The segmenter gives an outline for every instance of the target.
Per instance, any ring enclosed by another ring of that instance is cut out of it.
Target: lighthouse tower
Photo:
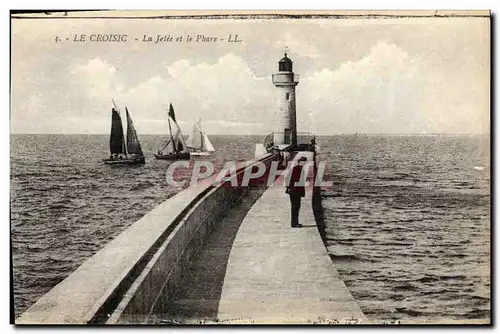
[[[298,75],[293,74],[293,63],[290,58],[287,57],[287,53],[285,53],[283,58],[278,62],[279,66],[278,73],[272,75],[272,82],[277,88],[277,94],[278,107],[275,114],[275,126],[273,138],[275,145],[288,145],[297,146],[296,110],[295,87],[298,83]]]

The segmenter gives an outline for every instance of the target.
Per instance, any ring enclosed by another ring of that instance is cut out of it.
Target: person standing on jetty
[[[310,141],[310,151],[314,152],[315,154],[316,152],[316,143],[315,138],[312,138]]]
[[[305,174],[303,178],[301,177],[303,169],[304,164],[307,162],[307,158],[302,157],[298,159],[297,165],[292,168],[289,172],[286,182],[286,193],[289,194],[291,206],[291,228],[302,227],[302,226],[299,222],[299,215],[301,203],[301,198],[305,196]]]

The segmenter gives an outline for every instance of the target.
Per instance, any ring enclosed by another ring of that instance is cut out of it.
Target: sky
[[[271,81],[271,75],[276,72],[285,47],[294,63],[294,72],[301,76],[297,89],[297,130],[323,135],[350,133],[378,133],[423,134],[427,133],[466,134],[490,133],[490,23],[488,18],[473,17],[455,18],[329,19],[272,20],[266,19],[220,19],[216,20],[170,19],[14,19],[12,23],[11,76],[11,133],[105,134],[110,132],[112,98],[122,110],[127,105],[139,134],[164,134],[169,130],[166,120],[169,103],[173,104],[179,124],[186,133],[200,116],[204,128],[208,134],[267,134],[273,131],[274,114],[277,109],[276,90]],[[128,34],[128,43],[97,43],[87,41],[91,34]],[[145,34],[156,40],[156,34],[173,36],[174,42],[157,44],[141,42]],[[224,38],[222,42],[185,42],[186,35]],[[73,42],[74,35],[86,34],[87,42]],[[238,36],[240,43],[227,43],[229,34]],[[175,42],[176,36],[184,36],[183,42]],[[55,43],[56,36],[64,41]]]

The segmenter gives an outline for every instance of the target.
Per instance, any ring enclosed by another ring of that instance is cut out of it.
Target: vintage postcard
[[[12,324],[155,324],[162,325],[207,324],[320,324],[343,325],[390,324],[491,324],[491,291],[490,48],[491,24],[489,11],[428,11],[286,11],[264,12],[94,11],[11,12],[11,82],[10,141],[12,304]]]

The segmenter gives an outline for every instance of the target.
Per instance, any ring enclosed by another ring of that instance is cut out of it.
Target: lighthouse
[[[278,73],[272,75],[272,81],[277,90],[277,103],[278,105],[275,114],[275,125],[273,139],[275,145],[288,145],[297,146],[296,110],[296,103],[295,88],[298,83],[298,75],[295,75],[293,71],[293,63],[291,59],[287,57],[287,53],[285,53],[283,58],[278,62]]]

